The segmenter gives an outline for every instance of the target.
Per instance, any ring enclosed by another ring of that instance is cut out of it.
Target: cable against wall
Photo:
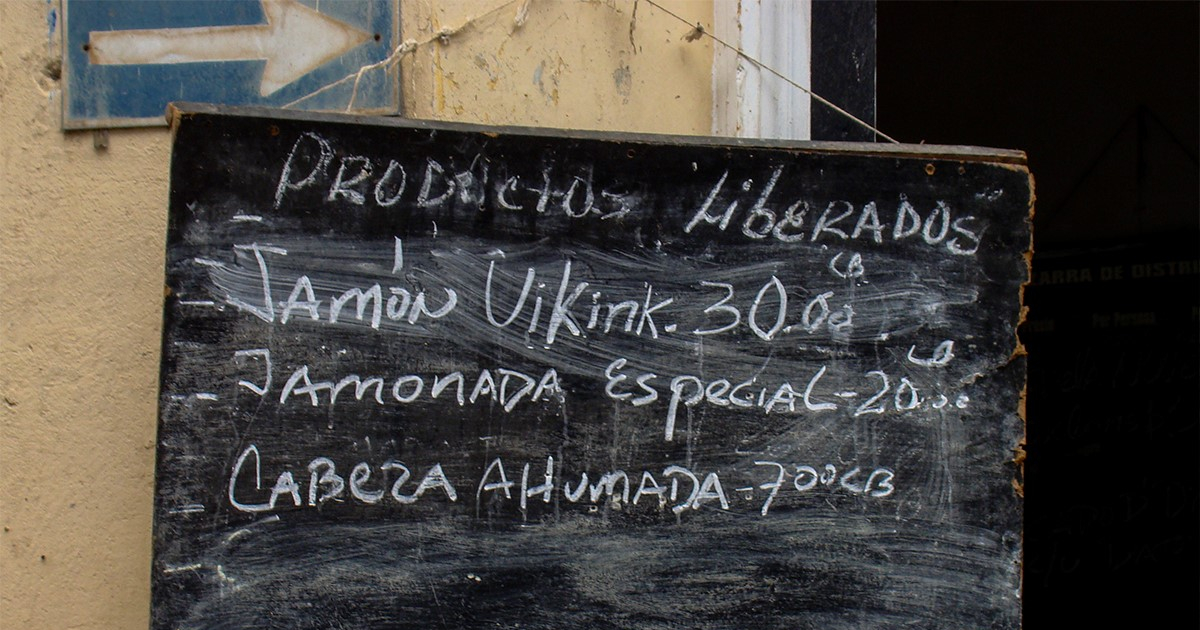
[[[792,86],[801,90],[817,101],[862,127],[876,134],[889,142],[899,144],[896,140],[806,87],[786,76],[777,70],[748,54],[744,50],[725,41],[708,32],[701,24],[693,24],[683,17],[664,7],[654,0],[643,0],[648,4],[683,23],[692,27],[693,31],[689,34],[693,39],[702,36],[707,36],[715,42],[735,52],[741,57],[758,67],[776,76]]]
[[[510,0],[505,3],[497,6],[480,15],[468,19],[455,28],[444,27],[437,32],[422,40],[408,39],[395,48],[387,57],[377,62],[360,67],[356,72],[349,74],[310,93],[283,105],[284,109],[290,108],[347,82],[354,80],[350,99],[345,110],[347,113],[351,112],[356,98],[358,86],[364,74],[372,70],[394,66],[405,56],[414,52],[419,48],[437,40],[445,44],[451,37],[464,30],[476,22],[490,17],[494,14],[521,1],[522,3],[514,17],[514,29],[523,26],[528,16],[528,7],[530,0]]]
[[[480,15],[468,19],[456,28],[443,28],[436,33],[420,41],[412,39],[406,40],[382,61],[360,67],[357,71],[302,97],[283,105],[285,110],[353,79],[351,95],[345,111],[351,112],[355,102],[360,81],[364,74],[372,70],[394,66],[405,56],[436,40],[446,43],[450,37],[460,32],[473,24],[521,1],[514,19],[514,28],[521,28],[527,19],[531,0],[511,0]],[[692,28],[687,37],[689,42],[705,35],[715,42],[735,52],[744,59],[809,95],[813,99],[891,143],[898,143],[898,141],[847,111],[737,47],[713,35],[699,23],[693,24],[683,17],[664,7],[654,0],[643,0],[648,4]],[[633,37],[637,6],[642,0],[635,0],[630,32],[630,41],[633,46]]]

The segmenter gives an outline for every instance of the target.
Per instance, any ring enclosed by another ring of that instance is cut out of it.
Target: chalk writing
[[[720,471],[699,472],[673,463],[656,470],[628,471],[624,470],[564,472],[569,468],[550,455],[537,462],[524,462],[519,477],[509,475],[502,457],[494,458],[474,479],[476,512],[501,510],[514,504],[526,516],[532,503],[548,504],[561,500],[565,505],[598,506],[620,509],[640,507],[653,511],[664,510],[676,515],[707,508],[738,511],[741,507],[730,498]],[[351,501],[377,506],[411,506],[432,492],[424,501],[458,502],[458,487],[472,485],[472,479],[450,480],[441,462],[426,466],[418,482],[410,466],[393,458],[376,465],[366,462],[357,462],[346,477],[332,458],[316,455],[303,466],[285,467],[269,489],[263,486],[262,452],[252,443],[239,454],[228,475],[227,501],[238,512],[255,513],[320,507],[328,501],[341,502]],[[752,465],[770,470],[771,480],[733,490],[750,502],[759,493],[766,492],[756,512],[765,518],[778,499],[789,494],[801,495],[822,490],[879,499],[895,493],[895,472],[886,468],[865,469],[861,466],[790,464],[757,460]]]
[[[440,398],[454,402],[459,406],[484,402],[498,403],[504,411],[510,412],[521,402],[535,403],[560,400],[562,394],[556,370],[547,368],[538,378],[522,372],[506,368],[484,369],[475,374],[465,374],[460,371],[437,375],[408,374],[392,378],[351,374],[343,376],[337,380],[312,380],[308,365],[302,365],[288,377],[281,390],[278,400],[281,406],[298,399],[315,407],[326,404],[331,407],[337,404],[339,395],[346,391],[357,401],[372,401],[379,405],[400,403],[407,404],[421,399],[436,400]],[[260,391],[254,386],[257,393],[266,394],[267,386]]]
[[[405,201],[424,209],[439,209],[460,205],[478,208],[486,205],[508,211],[545,213],[556,212],[575,219],[591,216],[604,220],[621,218],[630,212],[633,198],[618,187],[595,188],[590,164],[567,170],[545,166],[538,173],[525,176],[492,173],[487,161],[475,156],[464,166],[454,159],[440,160],[430,157],[407,162],[388,158],[387,164],[362,155],[344,155],[334,158],[337,151],[329,140],[311,131],[297,139],[283,165],[275,191],[274,207],[278,210],[285,199],[296,192],[314,188],[324,191],[324,201],[347,203],[358,206],[372,204],[389,209]]]
[[[879,244],[886,239],[901,241],[912,238],[929,246],[944,245],[945,250],[956,255],[972,255],[978,250],[984,229],[973,215],[957,216],[945,201],[937,200],[932,208],[922,215],[903,193],[894,204],[894,211],[881,223],[879,206],[874,200],[858,206],[847,200],[832,200],[814,216],[810,227],[804,223],[813,207],[809,200],[793,201],[782,211],[768,208],[768,202],[783,171],[783,167],[776,167],[743,216],[737,205],[747,199],[738,193],[729,196],[725,188],[730,171],[725,171],[716,182],[703,202],[684,226],[684,233],[690,233],[698,227],[708,225],[724,232],[737,217],[744,216],[739,233],[751,239],[771,238],[786,243],[829,241],[867,241]],[[740,185],[741,193],[752,193],[755,185],[751,177]]]
[[[397,504],[413,504],[430,490],[440,490],[449,501],[457,501],[457,492],[445,475],[440,464],[435,464],[428,468],[421,480],[409,494],[402,491],[411,474],[410,468],[401,463],[390,459],[378,467],[381,478],[392,471],[399,471],[391,485],[381,482],[378,489],[368,489],[372,468],[365,462],[356,463],[348,480],[337,472],[337,465],[327,457],[316,457],[308,463],[307,503],[302,498],[301,487],[290,469],[280,472],[265,502],[249,503],[252,499],[246,498],[239,500],[239,481],[250,473],[244,470],[247,460],[254,457],[254,490],[263,491],[261,455],[256,445],[250,444],[238,457],[230,473],[228,484],[228,499],[232,507],[243,512],[255,513],[275,510],[281,496],[295,507],[305,506],[316,507],[329,500],[344,500],[347,488],[351,497],[366,504],[379,504],[386,492]]]
[[[538,341],[548,350],[567,338],[625,335],[645,343],[690,334],[697,344],[708,338],[756,339],[769,347],[792,345],[799,336],[847,342],[863,324],[880,340],[912,329],[899,314],[879,319],[880,302],[908,300],[920,290],[863,294],[873,275],[862,251],[818,255],[830,280],[851,283],[823,289],[807,278],[766,272],[756,282],[751,269],[713,279],[610,277],[600,272],[593,253],[575,252],[553,267],[509,264],[504,249],[449,254],[464,260],[451,274],[428,270],[449,255],[434,249],[413,259],[411,244],[407,273],[421,272],[433,284],[390,285],[333,268],[326,274],[303,271],[304,262],[291,261],[282,277],[271,269],[290,253],[281,245],[233,244],[233,252],[252,256],[248,270],[209,260],[216,292],[238,309],[271,325],[311,322],[327,325],[350,324],[422,337],[424,325],[438,320],[473,319],[460,326]],[[663,441],[674,442],[682,412],[693,408],[807,416],[843,413],[849,417],[968,408],[971,396],[940,380],[924,381],[914,374],[891,376],[881,369],[866,369],[851,378],[829,375],[836,363],[809,360],[772,380],[758,370],[740,375],[720,376],[645,370],[620,355],[590,373],[609,400],[634,407],[663,406]],[[595,169],[586,163],[566,179],[558,178],[552,165],[542,167],[530,188],[518,174],[490,181],[488,162],[473,160],[467,168],[429,157],[416,164],[390,159],[384,168],[368,156],[342,155],[327,138],[308,132],[298,138],[283,162],[274,192],[274,207],[312,187],[324,188],[323,202],[433,208],[455,203],[543,214],[556,202],[568,221],[594,214],[606,220],[640,210],[624,195],[620,211],[595,211],[597,199],[616,199],[607,189],[595,191]],[[776,166],[759,186],[751,176],[729,187],[730,170],[724,170],[682,228],[685,236],[708,229],[724,232],[742,216],[740,234],[752,240],[772,239],[799,247],[825,247],[824,242],[882,244],[886,240],[940,248],[954,256],[973,256],[987,227],[972,214],[957,212],[941,199],[923,213],[902,193],[881,220],[881,202],[830,201],[817,213],[804,198],[778,210],[773,195],[785,177],[785,166]],[[453,370],[437,374],[363,375],[358,371],[317,377],[307,363],[293,367],[279,388],[278,403],[336,407],[338,400],[379,404],[496,404],[508,414],[522,404],[563,404],[566,395],[554,366],[527,370],[496,366],[468,372]],[[921,357],[914,342],[905,356],[909,364],[930,369],[945,368],[955,357],[953,340],[943,340]],[[265,381],[238,379],[237,384],[263,397],[274,388],[269,349],[237,350],[235,358],[263,362]],[[393,237],[390,274],[405,272],[404,239]],[[503,481],[480,483],[479,493],[510,490],[500,459],[494,460]],[[266,505],[292,493],[292,485],[283,478]],[[935,300],[922,308],[932,312],[945,306]],[[711,489],[696,491],[711,494],[725,504],[724,495]],[[312,262],[328,268],[318,252]],[[657,491],[642,487],[636,497]]]
[[[1014,492],[1023,360],[1015,350],[1028,234],[1029,179],[1017,156],[944,148],[939,156],[867,147],[711,145],[705,141],[523,135],[396,121],[269,119],[197,115],[180,121],[173,155],[155,517],[155,628],[220,626],[235,618],[255,627],[279,627],[470,626],[485,618],[503,626],[574,627],[659,625],[755,627],[766,617],[793,628],[839,618],[864,626],[1015,627],[1013,595],[1020,583],[1020,506]],[[291,615],[301,593],[307,622]]]

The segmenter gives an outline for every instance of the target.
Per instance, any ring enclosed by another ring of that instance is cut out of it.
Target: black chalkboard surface
[[[782,144],[496,129],[185,105],[172,113],[174,127],[155,514],[152,618],[154,628],[1013,628],[1020,624],[1022,395],[1026,365],[1016,337],[1030,239],[1031,181],[1021,153],[963,148],[798,143]]]

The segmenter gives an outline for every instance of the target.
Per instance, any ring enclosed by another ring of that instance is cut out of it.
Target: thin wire
[[[420,41],[412,39],[406,40],[399,45],[385,58],[377,62],[360,67],[357,71],[350,73],[339,79],[303,96],[283,105],[283,109],[290,108],[332,89],[353,79],[354,83],[349,101],[345,111],[350,112],[356,99],[359,84],[363,75],[370,70],[396,65],[403,57],[436,40],[444,40],[456,34],[477,22],[515,4],[519,0],[511,0],[495,7],[480,15],[470,18],[455,28],[444,27],[437,32]],[[519,13],[514,23],[518,27],[524,24]]]
[[[659,4],[654,0],[644,0],[649,4],[680,21],[692,27],[702,35],[707,36],[719,44],[735,52],[741,57],[804,92],[814,99],[847,118],[858,125],[867,129],[890,142],[898,144],[898,141],[821,96],[759,60],[747,54],[744,50],[725,41],[710,33],[700,25],[692,23],[686,19]]]
[[[398,46],[385,59],[361,67],[356,71],[301,97],[283,105],[284,109],[290,108],[353,79],[352,91],[345,111],[350,112],[356,100],[359,84],[364,74],[372,70],[396,65],[403,57],[436,40],[442,41],[474,24],[516,3],[519,0],[510,0],[466,21],[454,29],[443,28],[423,40],[406,40]],[[898,141],[816,93],[748,54],[743,50],[715,36],[698,24],[693,25],[690,21],[652,0],[645,0],[648,4],[687,25],[721,45],[735,52],[741,57],[807,94],[812,98],[859,125],[890,142],[898,144]],[[523,25],[529,2],[525,0],[514,21],[516,28]],[[634,19],[636,15],[637,0],[635,0]],[[630,36],[632,41],[633,29],[632,22]]]

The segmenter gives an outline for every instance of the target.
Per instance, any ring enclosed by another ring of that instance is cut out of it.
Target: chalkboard
[[[1019,152],[945,147],[779,143],[502,129],[188,105],[174,111],[155,512],[152,619],[154,628],[1012,628],[1020,625],[1024,357],[1016,335],[1030,239],[1031,179]]]

